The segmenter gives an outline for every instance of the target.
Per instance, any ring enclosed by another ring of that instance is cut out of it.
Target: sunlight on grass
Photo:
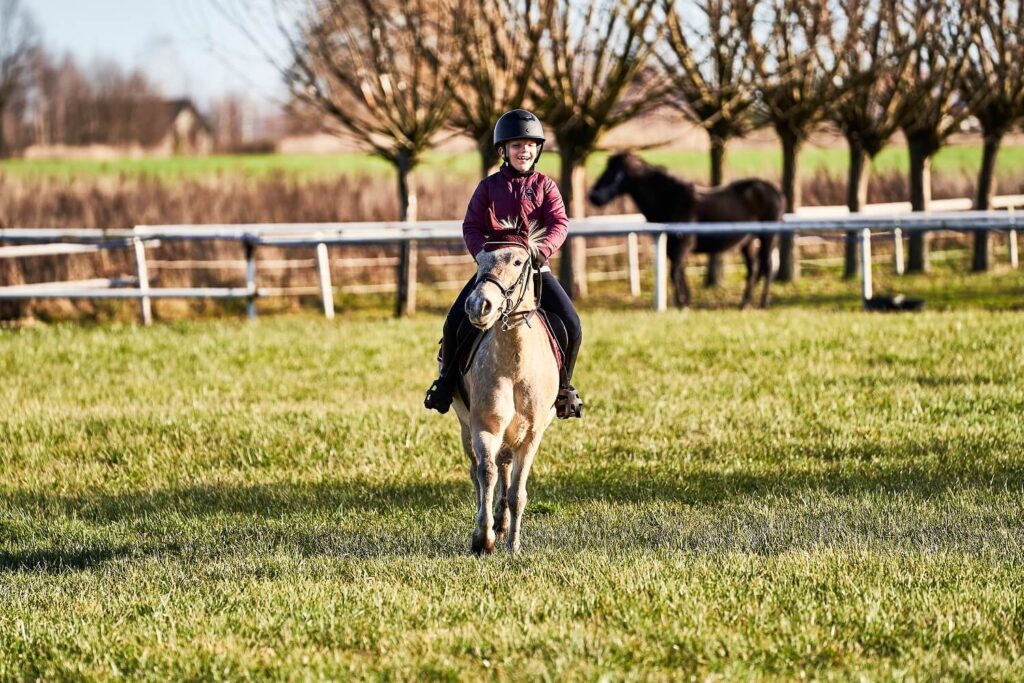
[[[399,321],[380,316],[330,322],[306,315],[156,325],[44,326],[0,334],[0,678],[242,678],[505,678],[596,679],[611,671],[623,677],[1014,679],[1021,677],[1024,640],[1024,421],[1024,312],[987,310],[987,303],[1020,301],[1020,280],[993,279],[992,291],[964,306],[952,291],[946,308],[915,315],[870,315],[842,305],[810,308],[795,304],[797,285],[780,287],[780,308],[769,312],[584,309],[585,343],[576,377],[589,407],[583,422],[557,422],[545,438],[531,482],[521,558],[468,556],[472,495],[453,417],[424,412],[419,402],[431,376],[440,318],[430,314]]]

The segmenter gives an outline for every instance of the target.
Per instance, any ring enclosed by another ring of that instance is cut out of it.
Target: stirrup
[[[452,405],[453,399],[453,394],[441,377],[433,382],[427,392],[424,401],[424,408],[435,410],[442,414],[446,414]]]
[[[584,405],[577,389],[570,384],[561,388],[555,402],[556,412],[556,416],[560,419],[581,418]]]

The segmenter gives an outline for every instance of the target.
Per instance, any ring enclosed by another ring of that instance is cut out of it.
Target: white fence
[[[414,253],[407,263],[389,260],[389,264],[408,269],[400,280],[409,283],[404,299],[414,309],[416,298],[416,245],[421,243],[462,241],[461,221],[431,221],[414,223],[387,222],[353,223],[140,226],[130,230],[0,229],[0,241],[17,243],[0,248],[0,258],[86,253],[110,249],[133,249],[137,271],[132,281],[97,279],[0,287],[0,299],[73,298],[138,298],[142,323],[152,322],[151,300],[157,298],[247,298],[249,317],[255,317],[259,297],[304,294],[319,294],[326,317],[334,318],[334,293],[327,247],[331,245],[360,245],[410,243]],[[972,212],[962,210],[971,200],[938,200],[931,205],[940,211],[910,214],[904,204],[870,205],[863,213],[850,215],[843,207],[811,207],[778,223],[759,222],[702,224],[686,223],[651,224],[638,214],[570,220],[570,234],[574,237],[627,236],[627,271],[613,275],[629,277],[632,295],[640,295],[638,234],[651,235],[655,242],[653,307],[659,311],[667,308],[667,237],[669,233],[710,234],[759,232],[840,233],[857,232],[860,236],[862,296],[865,302],[872,298],[871,257],[871,232],[882,230],[893,232],[897,272],[902,272],[902,230],[1008,230],[1011,265],[1018,267],[1015,206],[1024,205],[1024,196],[998,197],[994,206],[1008,207],[1009,211]],[[146,248],[167,241],[228,240],[242,243],[246,259],[230,263],[245,266],[245,284],[241,287],[173,288],[151,287]],[[256,251],[260,246],[314,248],[315,259],[278,261],[275,266],[317,265],[318,287],[258,288]],[[439,256],[430,258],[470,263],[467,257]],[[361,285],[362,291],[382,291],[382,285]],[[443,283],[448,286],[458,286],[462,283]]]

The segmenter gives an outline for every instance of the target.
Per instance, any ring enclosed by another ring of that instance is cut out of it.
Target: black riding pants
[[[541,273],[542,279],[541,308],[560,317],[565,324],[568,338],[568,347],[566,351],[565,366],[567,379],[571,380],[582,338],[582,329],[579,317],[570,299],[557,279],[551,272],[545,271]],[[443,347],[447,355],[457,345],[457,331],[467,316],[465,309],[466,301],[476,285],[475,274],[463,288],[448,313],[443,330]],[[450,367],[452,360],[446,357],[445,364]]]

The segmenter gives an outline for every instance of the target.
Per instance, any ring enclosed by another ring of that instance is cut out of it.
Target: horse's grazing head
[[[525,299],[530,297],[532,290],[530,286],[531,258],[530,252],[526,246],[510,245],[491,250],[481,251],[477,256],[477,284],[466,301],[465,308],[470,323],[481,330],[486,330],[493,326],[503,313],[512,313],[508,306],[516,304],[522,294]]]
[[[630,190],[631,181],[642,174],[647,165],[644,161],[630,151],[626,151],[615,154],[609,158],[605,170],[592,187],[588,195],[590,202],[596,206],[603,206],[616,197]]]

